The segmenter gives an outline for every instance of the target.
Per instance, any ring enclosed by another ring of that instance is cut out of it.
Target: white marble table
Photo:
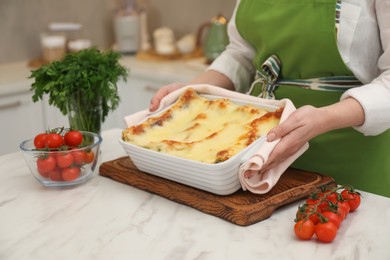
[[[390,199],[363,192],[362,206],[355,213],[351,213],[343,223],[335,240],[329,244],[318,243],[315,239],[308,241],[298,241],[293,234],[294,217],[299,201],[277,210],[269,219],[247,227],[238,226],[188,207],[97,175],[88,182],[75,188],[62,189],[44,188],[30,175],[22,154],[18,152],[0,157],[0,260],[44,260],[79,259],[84,260],[115,259],[160,259],[173,260],[198,259],[315,259],[390,260]],[[117,140],[120,136],[120,128],[103,132],[102,156],[100,161],[108,161],[125,155]]]

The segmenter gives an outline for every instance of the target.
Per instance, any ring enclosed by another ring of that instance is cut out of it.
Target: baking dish
[[[193,160],[182,158],[151,150],[126,142],[121,139],[119,141],[125,151],[133,162],[136,167],[141,171],[180,183],[207,191],[219,195],[228,195],[233,193],[241,188],[238,176],[238,170],[240,165],[248,159],[254,152],[258,150],[261,145],[265,140],[264,136],[256,140],[247,147],[227,160],[215,164],[205,163]],[[269,111],[274,111],[280,107],[267,104],[255,103],[243,100],[233,99],[229,99],[235,103],[245,105],[251,105],[265,109]],[[171,107],[169,106],[161,111],[152,114],[140,121],[135,123],[134,125],[140,124],[150,117],[158,116]],[[201,96],[211,100],[224,97],[212,95],[201,95]]]

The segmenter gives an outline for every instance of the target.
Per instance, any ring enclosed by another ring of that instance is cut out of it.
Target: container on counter
[[[91,41],[87,39],[77,39],[69,41],[68,40],[67,48],[68,46],[68,51],[72,53],[77,52],[84,49],[90,48],[92,45]]]
[[[41,35],[41,42],[44,62],[49,63],[57,60],[61,60],[65,56],[66,50],[66,39],[65,35],[59,34],[46,34],[46,33]]]
[[[135,54],[140,48],[140,18],[136,3],[131,0],[126,1],[120,1],[120,4],[114,18],[114,24],[115,40],[117,45],[118,51],[127,54]]]

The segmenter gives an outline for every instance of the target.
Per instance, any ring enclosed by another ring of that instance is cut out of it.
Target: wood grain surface
[[[129,157],[122,157],[111,161],[105,162],[100,166],[99,171],[100,175],[137,188],[163,197],[178,203],[183,204],[196,209],[200,211],[220,218],[240,226],[247,226],[261,221],[270,217],[275,210],[282,206],[306,197],[315,189],[325,185],[337,185],[332,178],[315,173],[298,170],[290,168],[284,173],[278,182],[271,191],[263,195],[254,194],[248,191],[240,190],[230,195],[223,196],[214,194],[140,171],[133,164]]]

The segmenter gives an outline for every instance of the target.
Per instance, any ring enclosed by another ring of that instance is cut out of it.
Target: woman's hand
[[[152,98],[151,101],[149,109],[152,112],[156,110],[159,106],[161,99],[170,93],[178,89],[187,85],[188,84],[180,82],[176,82],[168,85],[166,85],[160,88]]]
[[[267,140],[271,142],[275,140],[280,139],[279,143],[274,148],[262,170],[264,172],[278,165],[291,156],[304,146],[304,144],[314,137],[325,131],[325,130],[322,126],[322,110],[311,106],[303,106],[292,113],[285,121],[269,131],[267,135]]]
[[[358,126],[364,123],[365,119],[364,111],[359,102],[352,98],[348,98],[336,103],[325,107],[317,108],[307,105],[308,106],[303,106],[294,111],[284,122],[269,131],[267,135],[267,140],[272,141],[280,139],[279,143],[275,146],[262,170],[264,172],[276,166],[298,151],[307,142],[311,139],[321,134],[332,130],[354,126]]]

